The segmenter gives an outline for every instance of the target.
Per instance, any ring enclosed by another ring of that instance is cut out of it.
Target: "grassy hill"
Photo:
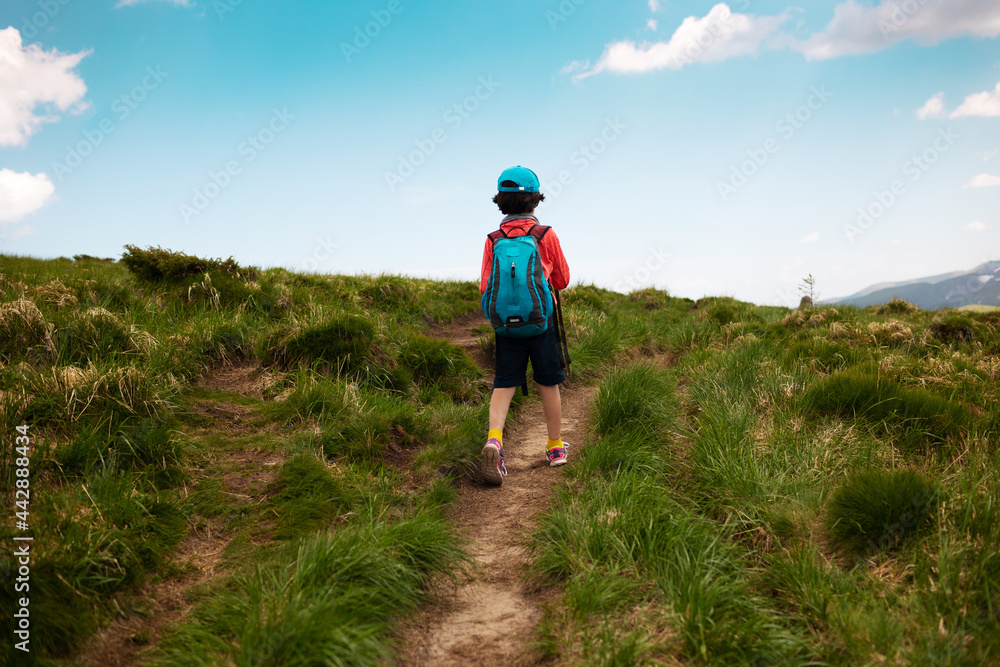
[[[380,664],[394,655],[397,621],[423,603],[430,578],[462,575],[465,553],[446,510],[471,477],[485,430],[491,333],[475,319],[479,294],[474,284],[380,277],[315,276],[130,247],[120,262],[0,256],[0,393],[8,490],[16,484],[15,426],[29,425],[32,650],[48,664],[101,663],[103,649],[118,661],[154,664]],[[880,308],[826,308],[802,312],[711,297],[695,302],[650,289],[623,295],[584,285],[564,292],[575,383],[599,383],[589,440],[566,469],[566,482],[531,538],[538,584],[558,591],[538,630],[538,654],[563,664],[987,664],[1000,660],[1000,482],[998,478],[1000,318],[996,312],[922,311],[898,300]],[[445,342],[441,327],[465,327],[480,337],[480,351]],[[10,493],[2,543],[19,534]],[[17,567],[7,549],[0,557],[5,582]],[[0,593],[5,612],[17,603],[11,585]],[[6,642],[1,660],[9,665],[15,650]]]
[[[678,362],[668,368],[641,360],[614,370],[601,387],[593,422],[596,439],[568,472],[571,481],[535,536],[538,575],[566,586],[562,602],[550,609],[543,624],[543,648],[569,663],[630,664],[646,662],[732,665],[995,664],[1000,657],[1000,557],[997,381],[1000,376],[996,315],[931,314],[897,302],[879,310],[833,309],[791,313],[710,299],[677,328],[688,333],[670,343]]]

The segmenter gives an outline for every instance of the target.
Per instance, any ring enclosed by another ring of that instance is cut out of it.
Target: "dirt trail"
[[[547,509],[554,486],[561,480],[563,468],[551,468],[543,453],[547,435],[540,401],[536,393],[520,411],[515,425],[510,418],[504,440],[505,463],[509,473],[500,488],[472,481],[462,486],[452,519],[457,529],[468,539],[475,566],[468,581],[461,582],[457,590],[447,582],[436,585],[434,602],[404,632],[402,663],[413,665],[513,665],[536,664],[532,648],[535,628],[541,617],[540,605],[547,601],[525,581],[528,556],[525,542],[539,515]],[[570,466],[584,441],[588,409],[596,393],[595,387],[564,387],[562,394],[563,409],[562,436],[569,445]],[[463,335],[452,332],[441,336],[462,344]]]
[[[191,608],[186,594],[195,586],[206,582],[217,575],[216,567],[230,539],[223,532],[210,526],[192,531],[181,543],[174,558],[175,563],[190,563],[191,572],[145,588],[135,599],[145,607],[143,613],[115,620],[90,639],[85,650],[75,658],[75,664],[90,667],[120,667],[135,664],[142,658],[141,654],[156,645],[167,625],[184,617]]]
[[[122,667],[139,663],[146,653],[156,646],[168,625],[185,617],[193,606],[187,594],[195,587],[228,573],[217,567],[233,536],[226,533],[220,521],[211,520],[190,531],[181,542],[172,558],[174,565],[186,571],[155,584],[147,584],[135,598],[126,598],[130,612],[122,615],[96,633],[75,658],[75,664],[88,667]],[[275,477],[282,461],[280,456],[255,450],[225,452],[224,458],[231,463],[232,470],[222,476],[225,492],[237,502],[253,502],[254,498],[245,494],[251,486],[263,490]],[[194,385],[234,392],[252,398],[263,399],[263,390],[273,383],[271,376],[254,362],[212,368]],[[217,400],[209,400],[193,405],[195,411],[214,420],[212,433],[237,435],[256,429],[248,424],[253,411],[246,406]],[[192,480],[184,487],[185,498],[202,474],[201,470],[191,469]]]

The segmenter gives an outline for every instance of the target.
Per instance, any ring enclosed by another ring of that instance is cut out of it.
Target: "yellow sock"
[[[561,438],[556,440],[550,439],[547,440],[547,451],[557,447],[565,447],[562,441]]]
[[[500,442],[502,447],[502,429],[489,429],[488,439],[492,438],[496,438]]]

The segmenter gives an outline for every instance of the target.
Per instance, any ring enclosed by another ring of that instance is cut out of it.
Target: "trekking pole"
[[[556,305],[559,334],[562,352],[564,357],[567,377],[572,373],[570,367],[571,361],[569,356],[566,332],[561,305],[560,291],[554,290],[556,298]]]

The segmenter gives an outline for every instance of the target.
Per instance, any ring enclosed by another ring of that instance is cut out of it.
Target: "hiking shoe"
[[[504,464],[504,454],[499,440],[495,438],[490,438],[487,442],[482,451],[483,460],[482,465],[482,474],[484,479],[492,484],[501,485],[503,481],[503,477],[507,475],[507,470]]]
[[[551,448],[546,451],[546,455],[549,461],[551,467],[555,467],[563,465],[568,462],[566,449],[570,446],[564,442],[562,447]]]

